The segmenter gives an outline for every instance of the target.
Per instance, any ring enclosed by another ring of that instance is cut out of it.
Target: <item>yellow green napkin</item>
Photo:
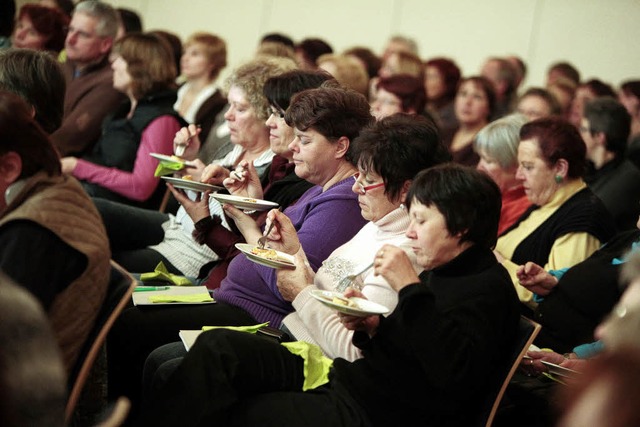
[[[192,284],[190,280],[183,276],[178,275],[169,273],[165,265],[160,261],[153,272],[146,273],[142,273],[140,276],[141,281],[164,281],[176,286],[191,286]]]
[[[248,326],[203,326],[201,330],[206,331],[214,329],[218,329],[222,328],[237,331],[246,332],[254,334],[261,328],[269,325],[269,321],[261,324]]]
[[[280,344],[287,348],[290,352],[303,358],[304,360],[304,372],[305,380],[303,386],[303,391],[316,388],[328,382],[328,375],[333,362],[332,360],[324,356],[320,348],[316,345],[301,341],[296,341],[292,342],[287,342]]]
[[[154,173],[154,177],[158,177],[171,174],[184,168],[185,164],[183,161],[175,160],[160,160],[158,165]]]
[[[212,302],[214,301],[208,292],[204,293],[193,294],[183,295],[163,295],[149,296],[149,301],[153,303],[189,303],[208,302]]]

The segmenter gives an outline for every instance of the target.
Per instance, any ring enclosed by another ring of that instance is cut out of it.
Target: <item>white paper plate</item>
[[[251,251],[257,246],[249,244],[241,244],[239,243],[234,246],[245,254],[249,260],[268,267],[275,268],[295,268],[294,260],[293,256],[282,252],[276,251],[278,258],[277,260],[273,260],[254,254]]]
[[[351,307],[336,303],[332,301],[335,296],[343,297],[343,294],[334,291],[320,290],[311,290],[311,296],[327,306],[345,314],[362,317],[372,315],[385,314],[390,311],[388,308],[369,300],[356,297],[348,298],[352,301],[357,304],[357,307]]]
[[[574,378],[581,373],[579,372],[568,368],[562,367],[562,366],[541,360],[541,363],[548,368],[548,372],[553,375],[568,378]]]
[[[210,191],[218,191],[223,189],[223,187],[212,185],[191,180],[187,180],[180,178],[166,176],[162,176],[161,178],[172,184],[177,188],[195,191],[199,192]]]
[[[209,196],[215,199],[221,203],[225,203],[230,204],[238,208],[238,209],[262,211],[277,208],[278,204],[273,202],[259,199],[254,199],[246,197],[242,197],[231,195],[214,193]]]
[[[150,153],[150,157],[151,156],[161,161],[175,163],[181,163],[183,168],[185,164],[185,162],[183,159],[179,159],[173,156],[171,156],[159,153]]]

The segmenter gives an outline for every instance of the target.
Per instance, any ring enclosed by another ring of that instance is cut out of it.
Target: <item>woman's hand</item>
[[[214,185],[222,185],[223,181],[228,178],[230,173],[229,170],[222,166],[217,164],[208,164],[204,169],[200,177],[200,182],[206,183]]]
[[[244,160],[238,164],[235,171],[231,172],[228,178],[223,181],[223,184],[231,194],[238,196],[259,199],[263,199],[263,191],[259,176],[252,162]]]
[[[295,254],[302,248],[296,230],[291,221],[286,215],[277,209],[273,209],[268,214],[265,229],[268,229],[271,223],[275,222],[274,226],[268,236],[268,244],[271,248],[290,254]]]
[[[256,244],[258,239],[262,236],[261,230],[256,223],[253,218],[246,214],[241,210],[230,204],[223,204],[222,207],[228,217],[232,219],[248,244]]]
[[[420,281],[409,258],[403,250],[393,245],[384,245],[377,253],[374,262],[374,274],[383,276],[386,281],[390,284],[392,288],[398,292],[406,286]]]
[[[545,296],[549,294],[557,284],[558,282],[557,278],[551,275],[540,266],[532,262],[527,262],[526,264],[518,267],[516,271],[516,275],[521,286],[538,295]]]
[[[349,315],[342,313],[338,313],[341,322],[347,329],[357,331],[364,331],[372,338],[375,334],[380,322],[380,318],[378,315],[374,315],[363,317],[358,317]],[[344,293],[344,296],[348,298],[353,297],[358,297],[363,299],[367,299],[360,291],[352,288],[347,288]]]
[[[61,159],[61,165],[62,173],[67,174],[72,174],[75,169],[77,162],[78,159],[75,157],[65,157]]]
[[[201,146],[201,142],[198,136],[202,129],[198,126],[192,124],[187,127],[184,127],[177,132],[174,138],[173,145],[174,143],[174,153],[181,158],[188,160],[193,160],[197,158]]]
[[[196,158],[197,159],[185,162],[185,168],[178,172],[176,172],[182,176],[186,175],[190,175],[194,181],[200,182],[201,180],[202,174],[206,166],[201,160]]]
[[[208,204],[210,191],[206,191],[205,193],[197,193],[196,200],[191,200],[184,191],[176,188],[171,183],[167,183],[167,186],[170,190],[176,199],[183,207],[194,223],[196,223],[203,218],[211,216]]]

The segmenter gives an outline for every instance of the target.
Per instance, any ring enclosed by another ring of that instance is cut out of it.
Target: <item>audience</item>
[[[586,183],[593,192],[603,203],[612,216],[619,231],[633,229],[640,213],[640,170],[625,157],[631,119],[625,107],[612,97],[600,97],[589,102],[585,105],[580,127],[580,133],[586,145],[586,156],[590,163],[590,172],[585,178]]]
[[[67,28],[70,19],[63,13],[57,9],[30,3],[27,3],[20,8],[14,30],[10,40],[13,47],[47,51],[56,54],[60,52],[64,47]]]
[[[175,84],[176,71],[172,65],[170,50],[165,41],[157,36],[141,33],[131,33],[119,41],[115,50],[113,85],[115,89],[127,95],[129,101],[121,104],[103,125],[102,135],[91,153],[82,158],[65,157],[61,160],[64,173],[71,174],[82,181],[83,186],[89,195],[130,204],[157,208],[165,190],[153,172],[159,162],[149,155],[155,153],[170,155],[173,151],[173,140],[183,121],[173,109],[176,98]]]
[[[199,32],[191,35],[184,44],[184,51],[180,63],[180,73],[185,82],[179,89],[174,109],[190,124],[196,124],[202,128],[199,136],[201,140],[206,140],[216,118],[227,105],[226,98],[216,83],[219,74],[227,66],[227,53],[225,41],[214,34]]]
[[[107,4],[96,0],[85,0],[77,5],[70,23],[65,45],[65,50],[67,59],[63,66],[67,85],[64,101],[64,120],[59,129],[50,136],[54,144],[62,156],[73,155],[80,156],[90,153],[101,134],[101,124],[106,117],[126,98],[113,87],[113,72],[110,67],[109,56],[117,30],[119,18],[114,8]]]
[[[517,102],[516,112],[525,116],[530,121],[545,117],[554,116],[562,116],[561,106],[554,95],[546,89],[537,87],[531,87],[524,92]]]
[[[411,220],[406,236],[411,240],[418,264],[425,270],[419,278],[405,252],[394,245],[385,245],[375,254],[374,273],[385,278],[400,297],[398,305],[388,317],[376,316],[362,317],[340,316],[346,327],[353,330],[353,344],[362,350],[363,357],[353,362],[340,358],[325,364],[322,380],[310,387],[306,360],[271,340],[249,333],[220,329],[203,333],[178,367],[149,403],[140,426],[207,425],[217,423],[223,425],[370,425],[374,426],[393,425],[477,425],[486,394],[495,384],[494,374],[504,369],[518,322],[517,300],[506,273],[497,262],[490,249],[495,242],[500,206],[500,191],[490,178],[474,170],[455,165],[433,167],[418,174],[410,187],[406,201]],[[363,295],[352,289],[347,295]],[[170,405],[172,411],[160,410]]]
[[[444,132],[450,132],[458,126],[454,107],[454,103],[461,76],[461,71],[454,61],[447,58],[437,57],[439,58],[433,58],[425,62],[425,79],[424,83],[427,97],[427,110],[435,116],[440,128]]]
[[[35,119],[45,132],[50,134],[60,127],[63,119],[65,86],[65,79],[61,68],[57,61],[45,52],[28,49],[13,49],[0,50],[0,89],[17,94],[33,108]]]
[[[90,331],[106,292],[110,268],[110,252],[104,227],[95,208],[76,180],[61,173],[59,159],[47,136],[31,116],[30,107],[20,98],[8,92],[0,92],[0,227],[0,270],[34,294],[48,314],[56,338],[60,347],[67,372],[73,367],[80,350]]]
[[[517,275],[518,269],[530,261],[543,266],[545,270],[570,267],[585,259],[614,235],[615,227],[612,218],[602,203],[586,185],[582,178],[586,168],[586,147],[577,130],[564,120],[553,118],[543,118],[525,124],[520,131],[520,142],[518,146],[518,167],[516,178],[522,182],[527,196],[532,205],[510,228],[499,237],[494,251],[499,260],[508,270],[523,306],[523,312],[528,315],[535,305],[532,292],[520,285]]]
[[[371,102],[371,107],[372,113],[377,120],[387,117],[396,113],[404,113],[413,115],[420,114],[424,114],[426,102],[426,98],[423,81],[409,75],[399,74],[388,77],[379,79],[377,84],[375,96]]]
[[[443,140],[448,147],[453,157],[453,161],[464,165],[475,166],[480,159],[473,149],[473,140],[478,132],[489,123],[495,107],[496,98],[493,86],[490,81],[480,76],[475,76],[462,79],[457,90],[454,106],[458,127],[443,133]]]
[[[526,119],[520,115],[510,115],[493,122],[484,127],[477,135],[473,143],[473,147],[480,159],[476,168],[486,173],[496,182],[501,192],[502,198],[502,205],[498,231],[499,236],[518,220],[531,204],[526,196],[524,187],[516,177],[516,172],[518,168],[518,161],[517,154],[520,130]]]

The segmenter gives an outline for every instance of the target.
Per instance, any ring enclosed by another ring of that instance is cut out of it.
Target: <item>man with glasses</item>
[[[108,4],[94,0],[80,2],[76,7],[70,23],[65,45],[67,59],[64,68],[67,85],[64,106],[64,119],[61,127],[52,134],[52,139],[62,156],[76,155],[80,156],[90,152],[101,133],[101,125],[105,117],[116,108],[124,96],[113,88],[112,72],[109,61],[109,56],[118,28],[119,17],[116,10]]]

